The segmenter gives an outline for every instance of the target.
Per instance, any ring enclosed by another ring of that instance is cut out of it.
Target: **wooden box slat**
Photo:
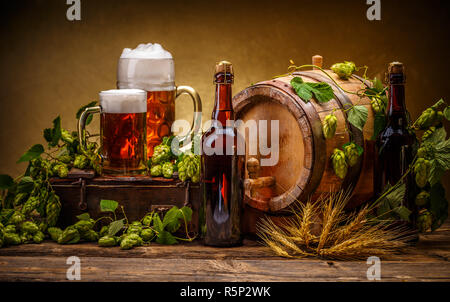
[[[154,210],[163,211],[169,209],[173,206],[182,207],[186,205],[191,207],[193,211],[193,217],[189,227],[194,232],[198,232],[198,214],[200,206],[200,185],[187,182],[183,182],[177,179],[153,178],[148,176],[130,177],[98,177],[90,178],[91,174],[81,170],[75,169],[70,172],[68,177],[63,179],[57,178],[50,179],[53,188],[61,200],[62,208],[58,224],[62,227],[75,223],[77,220],[76,216],[82,213],[87,212],[96,219],[106,214],[100,212],[100,200],[105,199],[116,200],[124,209],[129,221],[140,220],[145,214]]]

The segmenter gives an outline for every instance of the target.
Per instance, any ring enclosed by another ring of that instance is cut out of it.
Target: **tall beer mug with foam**
[[[149,44],[141,44],[135,49],[124,48],[118,63],[117,80],[117,86],[119,89],[130,88],[137,88],[147,91],[147,156],[151,157],[155,146],[161,143],[164,136],[172,135],[172,125],[175,119],[175,99],[183,93],[189,94],[193,102],[194,116],[190,131],[184,138],[190,138],[192,133],[197,133],[201,126],[201,113],[202,107],[200,98],[197,92],[192,88],[188,86],[175,86],[175,80],[174,61],[172,55],[158,44],[147,43]]]
[[[119,89],[103,91],[99,93],[100,106],[92,107],[88,108],[82,113],[78,122],[78,134],[82,150],[86,151],[86,136],[85,125],[87,117],[91,114],[96,113],[100,113],[100,148],[99,153],[101,160],[101,165],[102,175],[121,176],[145,174],[147,158],[146,153],[146,125],[147,95],[146,91],[139,89]]]

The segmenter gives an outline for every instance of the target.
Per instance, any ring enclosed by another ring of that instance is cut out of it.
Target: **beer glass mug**
[[[197,133],[201,126],[201,113],[202,107],[200,98],[197,92],[192,88],[188,86],[175,86],[175,80],[174,61],[172,55],[158,44],[147,43],[149,44],[140,44],[137,48],[133,49],[125,48],[122,53],[118,63],[117,80],[117,86],[119,89],[130,88],[137,88],[147,91],[147,156],[150,158],[153,154],[153,148],[162,142],[162,138],[171,134],[171,128],[175,118],[175,99],[183,93],[190,95],[194,106],[194,119],[189,134],[184,138],[179,140],[181,142],[190,137],[192,133]]]
[[[145,90],[135,89],[121,89],[119,90],[107,90],[99,93],[100,106],[87,108],[81,115],[78,124],[78,134],[82,150],[86,150],[86,144],[85,125],[87,117],[91,114],[96,113],[100,113],[100,142],[101,146],[99,151],[101,159],[102,169],[102,175],[137,175],[146,173],[146,113],[147,109],[146,94]]]

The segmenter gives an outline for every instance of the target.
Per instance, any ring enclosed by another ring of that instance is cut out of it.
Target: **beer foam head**
[[[175,77],[174,62],[171,54],[159,44],[155,43],[139,44],[135,49],[124,48],[119,60],[117,74],[117,88],[134,88],[143,89],[149,91],[169,91],[175,89]]]
[[[152,44],[151,42],[146,44],[140,44],[134,49],[128,48],[124,48],[120,58],[124,58],[149,59],[172,59],[172,55],[159,44],[157,43]]]
[[[102,109],[102,112],[109,113],[141,113],[147,111],[147,94],[144,90],[138,89],[115,89],[111,90],[107,90],[99,92],[100,105]]]

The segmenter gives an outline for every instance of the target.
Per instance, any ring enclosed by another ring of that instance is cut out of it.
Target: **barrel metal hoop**
[[[284,82],[276,80],[271,80],[259,83],[246,89],[235,96],[233,104],[235,111],[241,110],[250,104],[249,97],[249,92],[268,87],[288,96],[293,100],[292,104],[300,114],[295,112],[288,106],[286,106],[298,121],[304,119],[307,123],[309,135],[303,139],[311,140],[311,158],[309,166],[304,168],[300,175],[299,179],[303,179],[301,183],[297,180],[296,185],[285,192],[281,196],[274,197],[270,200],[269,205],[271,211],[277,211],[286,207],[295,200],[306,198],[311,192],[304,191],[306,184],[310,183],[310,188],[313,192],[320,182],[320,177],[313,178],[314,173],[320,173],[321,176],[325,168],[325,161],[321,159],[321,154],[320,150],[324,150],[325,146],[325,140],[319,138],[314,135],[318,129],[314,129],[314,125],[311,124],[311,120],[318,120],[319,116],[313,108],[309,109],[304,107],[309,105],[298,101],[299,97],[294,92],[292,88],[288,89],[289,85]],[[259,94],[252,94],[251,97]],[[316,163],[313,168],[312,163]],[[286,105],[281,103],[279,104]]]
[[[322,135],[322,127],[320,122],[314,125],[310,121],[321,121],[318,113],[312,104],[303,102],[290,85],[288,85],[283,81],[272,80],[268,84],[282,90],[295,100],[295,103],[308,117],[307,121],[312,135],[304,139],[311,139],[312,143],[312,156],[311,163],[315,163],[313,167],[312,165],[306,169],[310,172],[306,181],[305,177],[301,177],[302,183],[296,185],[303,191],[298,197],[299,200],[306,200],[316,189],[319,185],[326,166],[326,159],[323,152],[326,148],[326,142]],[[304,190],[306,184],[309,184],[309,190]],[[307,171],[303,169],[302,174],[307,173]],[[320,133],[320,136],[316,136],[315,133]],[[286,89],[286,84],[289,88],[290,89]],[[318,175],[317,178],[313,176]]]
[[[323,75],[315,73],[305,72],[295,72],[294,74],[303,76],[319,81],[327,83],[332,87],[334,91],[335,99],[341,108],[342,109],[346,109],[350,106],[353,106],[353,104],[346,94],[332,81],[327,77]],[[356,165],[349,167],[349,171],[346,176],[342,183],[342,188],[350,188],[352,191],[357,182],[359,176],[361,172],[363,164],[363,156],[360,156]],[[350,123],[348,121],[348,117],[346,112],[342,111],[345,117],[347,129],[348,127],[353,137],[353,141],[364,149],[365,149],[363,132]]]

